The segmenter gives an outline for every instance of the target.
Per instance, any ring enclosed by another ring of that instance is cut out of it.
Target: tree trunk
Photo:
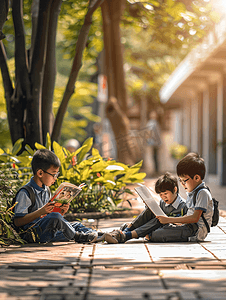
[[[79,34],[78,40],[76,46],[76,51],[74,59],[73,64],[69,78],[64,94],[63,98],[57,113],[53,130],[52,135],[52,141],[57,141],[60,139],[61,129],[63,121],[64,116],[70,99],[73,93],[74,93],[75,85],[79,71],[82,65],[82,57],[84,49],[85,49],[91,24],[92,24],[92,16],[96,9],[102,4],[104,0],[90,0],[89,5],[88,11],[85,17],[84,23]]]
[[[42,93],[42,129],[43,139],[44,145],[46,141],[45,140],[48,132],[51,136],[54,123],[53,108],[52,109],[54,91],[56,76],[56,42],[57,22],[60,9],[63,0],[55,0],[52,4],[50,10],[50,18],[49,23],[48,36],[46,56],[46,60],[44,73],[44,77]]]
[[[9,6],[9,0],[1,0],[0,3],[0,40],[4,39],[5,37],[5,36],[2,31],[4,24],[7,19],[8,12]]]
[[[106,107],[106,113],[111,123],[115,137],[117,146],[117,159],[123,163],[131,165],[136,162],[136,147],[130,135],[130,123],[127,114],[128,105],[127,102],[127,95],[124,71],[123,66],[123,55],[121,42],[120,27],[121,16],[127,0],[110,0],[104,2],[101,7],[102,9],[104,40],[106,67],[106,73],[108,81],[108,98],[109,100]]]
[[[138,151],[137,146],[137,142],[135,138],[131,136],[129,129],[130,128],[129,124],[130,122],[126,115],[120,107],[116,98],[112,97],[108,100],[108,104],[106,110],[107,115],[109,120],[110,120],[115,137],[117,148],[118,160],[124,163],[129,165],[133,165],[137,160],[137,155]]]

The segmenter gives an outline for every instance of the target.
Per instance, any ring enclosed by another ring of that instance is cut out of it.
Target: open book
[[[82,187],[86,185],[87,184],[83,183],[78,186],[75,185],[67,182],[62,182],[55,192],[49,201],[49,202],[53,202],[55,207],[53,211],[56,212],[60,212],[59,208],[64,204],[70,203],[82,190]]]
[[[140,196],[143,201],[152,212],[157,216],[167,216],[163,211],[156,200],[155,200],[154,196],[149,188],[148,189],[145,185],[139,184],[139,187],[136,187],[135,190],[139,196]]]

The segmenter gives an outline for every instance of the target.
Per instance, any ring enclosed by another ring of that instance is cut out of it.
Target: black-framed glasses
[[[190,178],[188,178],[184,180],[181,180],[179,177],[179,182],[183,184],[184,186],[186,183]]]
[[[44,170],[42,170],[43,172],[49,174],[50,175],[55,179],[57,179],[59,177],[60,173],[61,172],[58,172],[54,174],[52,174]]]

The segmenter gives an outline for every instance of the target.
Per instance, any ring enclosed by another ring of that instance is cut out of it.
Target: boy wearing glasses
[[[156,242],[170,242],[203,241],[206,237],[208,233],[208,229],[203,220],[202,213],[210,228],[211,227],[213,212],[213,203],[211,194],[209,190],[205,188],[205,184],[203,181],[206,170],[204,161],[197,153],[189,153],[177,164],[177,174],[182,185],[185,189],[187,193],[187,200],[186,202],[188,210],[186,215],[178,218],[172,217],[157,216],[156,218],[163,224],[167,224],[169,225],[158,229],[152,233],[151,241]],[[196,196],[196,201],[194,206],[193,198],[196,192],[201,187]],[[174,224],[176,223],[182,223],[180,224]]]
[[[54,207],[53,203],[49,202],[50,198],[49,186],[55,183],[56,180],[59,175],[60,161],[54,153],[46,149],[36,150],[31,163],[33,174],[33,176],[27,185],[32,188],[35,195],[35,204],[33,206],[27,190],[22,188],[18,193],[16,197],[16,201],[17,203],[14,209],[14,225],[19,228],[23,228],[24,232],[22,238],[28,242],[34,242],[31,231],[35,234],[36,242],[46,243],[47,242],[75,240],[77,242],[96,242],[103,238],[98,237],[98,233],[90,228],[87,228],[79,222],[70,223],[62,216],[69,210],[69,204],[63,204],[61,214],[57,212],[52,212]]]

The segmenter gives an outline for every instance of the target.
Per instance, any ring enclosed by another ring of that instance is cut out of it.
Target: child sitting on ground
[[[28,242],[36,242],[45,243],[47,242],[75,240],[77,242],[97,242],[103,240],[102,234],[98,237],[98,232],[86,227],[79,222],[70,223],[62,216],[69,210],[69,204],[63,204],[61,208],[61,213],[56,212],[52,212],[54,206],[52,202],[49,202],[50,196],[48,187],[55,183],[56,180],[59,175],[60,161],[54,153],[46,149],[36,150],[31,163],[33,174],[33,176],[27,185],[31,187],[35,195],[35,205],[33,206],[27,190],[22,188],[18,193],[16,197],[16,201],[17,203],[14,210],[14,225],[19,228],[22,228],[24,232],[21,237]],[[35,234],[35,241],[32,236],[31,231]]]
[[[206,237],[208,233],[208,229],[203,219],[204,216],[210,228],[211,227],[213,212],[213,203],[211,193],[205,186],[204,179],[206,170],[204,160],[196,153],[189,153],[177,164],[177,175],[179,176],[179,180],[187,192],[187,206],[188,208],[187,215],[176,218],[172,217],[157,216],[156,218],[163,224],[169,224],[152,232],[151,241],[156,242],[175,242],[198,241],[203,241]],[[193,199],[197,190],[196,200],[195,205]],[[182,223],[182,225],[174,225],[171,223]]]
[[[105,241],[109,242],[118,243],[123,243],[133,238],[145,237],[145,236],[150,234],[158,228],[163,226],[148,207],[142,213],[127,226],[122,226],[120,230],[115,230],[110,233],[105,233]],[[187,211],[185,200],[179,195],[179,191],[177,179],[171,174],[168,171],[166,174],[158,178],[157,182],[155,184],[155,192],[161,196],[160,205],[161,209],[169,216],[176,217],[183,216]],[[110,241],[109,234],[112,238]]]

